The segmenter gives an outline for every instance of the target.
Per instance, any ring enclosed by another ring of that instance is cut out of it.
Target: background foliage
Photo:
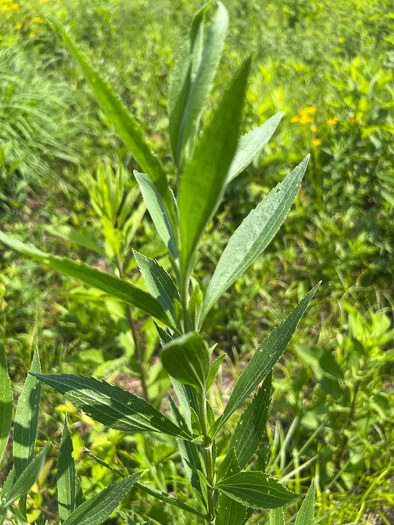
[[[296,470],[287,481],[294,490],[306,492],[312,478],[316,482],[318,523],[391,523],[389,487],[392,480],[390,415],[393,304],[392,300],[394,172],[393,167],[393,17],[388,0],[352,0],[343,4],[329,0],[227,1],[231,23],[212,107],[242,60],[252,51],[254,60],[242,125],[246,132],[280,111],[287,112],[265,152],[229,188],[197,267],[203,281],[208,267],[214,266],[230,235],[249,210],[310,151],[312,159],[299,196],[283,228],[270,246],[211,313],[203,329],[228,355],[225,370],[212,389],[212,405],[220,408],[253,350],[269,331],[320,278],[324,282],[292,346],[273,372],[276,426],[269,425],[272,470],[279,477],[286,478],[285,464]],[[169,75],[198,1],[55,0],[18,2],[0,0],[0,195],[1,229],[37,244],[41,249],[90,263],[113,272],[110,255],[119,233],[99,215],[93,189],[81,183],[81,169],[95,177],[106,167],[125,170],[125,185],[131,192],[135,184],[131,174],[136,165],[111,129],[59,36],[43,20],[50,13],[70,27],[76,41],[140,121],[159,155],[170,171],[167,101]],[[54,274],[2,247],[0,258],[0,311],[12,382],[17,396],[37,344],[44,372],[86,373],[110,380],[138,393],[137,365],[123,307],[68,278]],[[153,448],[149,438],[136,436],[119,441],[120,431],[106,431],[87,416],[77,417],[76,410],[44,388],[39,439],[56,441],[68,412],[78,471],[85,494],[95,494],[111,480],[114,474],[82,452],[85,446],[107,463],[116,454],[123,465],[150,468],[150,479],[156,487],[169,492],[174,483],[181,483],[177,470],[179,462],[170,439]],[[158,341],[153,323],[137,313],[143,336],[144,359],[150,363],[148,380],[150,396],[166,410],[169,383],[158,362]],[[54,458],[49,453],[44,473],[32,492],[37,517],[44,507],[54,521]],[[163,253],[148,219],[141,220],[131,246],[152,257]],[[138,512],[162,523],[177,523],[181,515],[172,514],[148,498],[136,505]],[[136,264],[129,252],[125,273],[142,286]],[[101,256],[71,233],[75,229],[101,247]]]

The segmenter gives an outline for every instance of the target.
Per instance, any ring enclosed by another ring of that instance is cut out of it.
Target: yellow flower
[[[313,139],[311,142],[313,146],[320,146],[322,144],[322,140],[320,139]]]
[[[16,25],[15,28],[16,30],[17,28],[17,30],[22,28],[22,23],[21,25],[20,23]]]
[[[37,23],[41,23],[43,22],[43,18],[39,16],[38,16],[34,18],[33,21],[33,22]]]
[[[356,115],[354,118],[353,116],[350,120],[351,123],[355,123],[359,122],[359,119]]]
[[[344,38],[343,37],[339,37],[338,41],[341,43],[344,43]]]
[[[1,8],[3,12],[6,12],[11,11],[11,8],[8,6],[4,6]]]
[[[317,107],[315,106],[312,106],[308,107],[302,108],[300,112],[301,116],[306,115],[315,115],[317,111]]]
[[[299,116],[293,116],[292,118],[291,116],[290,122],[292,123],[296,123],[300,121]]]
[[[327,124],[331,126],[334,126],[335,125],[339,122],[339,118],[336,116],[334,116],[334,117],[327,120]]]
[[[310,129],[312,132],[316,132],[318,131],[318,127],[316,125],[312,125],[310,128]]]
[[[300,118],[299,122],[303,125],[309,124],[313,122],[313,118],[312,118],[307,114],[301,114],[301,118]]]
[[[41,0],[42,3],[45,3],[49,1],[50,0]]]
[[[32,38],[35,37],[35,33],[33,32],[32,32],[28,35]]]
[[[10,5],[10,10],[17,11],[21,8],[20,7],[19,4],[15,3],[14,3]]]

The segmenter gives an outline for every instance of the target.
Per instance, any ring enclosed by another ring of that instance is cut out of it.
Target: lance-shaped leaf
[[[49,385],[62,394],[72,403],[98,422],[115,429],[131,432],[140,431],[149,431],[163,433],[186,439],[192,439],[192,437],[182,430],[145,400],[119,387],[97,379],[80,375],[58,374],[35,374],[38,379]]]
[[[171,198],[165,174],[162,166],[158,158],[152,154],[150,147],[144,137],[143,131],[140,125],[136,120],[129,112],[118,97],[114,93],[112,89],[106,82],[90,65],[69,34],[57,20],[51,17],[47,17],[51,23],[62,36],[69,48],[73,56],[78,62],[99,102],[111,123],[144,172],[148,174],[162,196],[167,205],[171,207]]]
[[[47,453],[51,443],[47,443],[43,449],[27,466],[18,477],[12,487],[8,492],[4,506],[7,507],[15,501],[23,496],[24,497],[38,478],[44,465]]]
[[[313,480],[312,483],[304,500],[298,513],[296,518],[295,525],[315,525],[314,514],[314,510],[315,488]]]
[[[155,185],[146,174],[140,173],[135,170],[134,175],[138,183],[147,208],[158,233],[163,241],[163,242],[174,259],[178,259],[178,250],[176,238],[172,222],[162,198]]]
[[[58,465],[58,477],[57,481],[58,503],[59,517],[64,522],[75,509],[77,507],[76,500],[77,489],[76,480],[75,464],[73,456],[73,446],[71,437],[66,418],[63,429],[62,439],[60,449]]]
[[[246,506],[258,509],[270,509],[285,506],[300,497],[289,490],[275,480],[262,472],[240,472],[217,483],[216,486],[220,491],[236,501]]]
[[[208,29],[203,51],[201,55],[201,44],[203,28],[199,21],[203,16],[204,10],[197,14],[192,30],[192,39],[194,34],[194,45],[192,49],[191,63],[186,74],[186,81],[183,88],[183,100],[179,105],[178,112],[182,114],[182,118],[173,119],[172,133],[174,137],[178,127],[177,140],[176,163],[181,170],[185,161],[191,156],[194,142],[201,116],[203,112],[208,98],[211,92],[213,82],[221,56],[228,27],[229,20],[227,10],[222,3],[218,2],[216,12]],[[199,68],[195,72],[197,63]],[[191,77],[188,82],[187,75]],[[183,69],[186,63],[183,62]]]
[[[244,468],[256,450],[261,441],[266,429],[271,396],[271,390],[272,372],[266,378],[252,401],[243,413],[231,438],[230,447],[234,447],[239,463],[241,469]]]
[[[50,234],[57,236],[63,239],[68,240],[81,246],[87,249],[95,252],[101,255],[105,255],[105,251],[99,246],[87,235],[83,234],[69,226],[70,225],[65,224],[60,226],[54,227],[46,225],[42,228]]]
[[[0,464],[7,445],[12,422],[12,392],[11,383],[8,375],[6,355],[3,343],[0,340]]]
[[[41,384],[33,375],[28,375],[19,398],[15,416],[13,442],[13,451],[14,465],[17,479],[24,472],[28,465],[33,460],[36,443],[40,401],[41,395]],[[30,372],[37,373],[41,372],[38,350],[36,349],[33,356]]]
[[[83,503],[64,521],[64,525],[99,525],[105,521],[115,510],[121,501],[132,488],[143,473],[138,473],[120,480],[121,481],[106,488],[99,493]]]
[[[242,68],[223,97],[221,102],[203,133],[196,147],[192,158],[185,168],[180,180],[179,207],[181,246],[181,264],[182,274],[186,282],[194,263],[194,257],[200,239],[216,208],[221,196],[229,167],[235,152],[242,106],[251,62],[247,61]]]
[[[130,283],[104,272],[98,270],[84,263],[78,263],[68,258],[51,255],[40,250],[33,246],[24,243],[0,231],[0,241],[12,248],[60,272],[80,280],[86,284],[93,286],[125,302],[146,312],[162,321],[173,329],[177,331],[163,308],[159,302],[149,294],[134,286]]]
[[[284,221],[292,205],[299,190],[309,159],[309,155],[282,182],[278,184],[256,208],[250,212],[246,218],[233,234],[228,243],[219,261],[213,276],[208,286],[205,296],[200,319],[200,327],[211,308],[227,289],[237,280],[265,249],[274,237]]]
[[[149,292],[154,298],[158,300],[172,320],[175,325],[174,310],[174,302],[176,298],[180,302],[181,300],[177,287],[170,276],[160,264],[155,260],[147,257],[135,251],[133,251],[136,260],[144,280]]]
[[[210,370],[210,355],[207,347],[201,336],[196,333],[190,333],[179,337],[164,347],[161,353],[161,359],[164,367],[172,377],[184,384],[191,385],[203,393],[205,392]]]
[[[279,508],[271,510],[270,515],[270,525],[285,525],[284,517],[282,508]]]
[[[177,498],[175,498],[164,492],[148,486],[136,482],[136,487],[142,491],[158,499],[171,505],[186,511],[192,514],[200,517],[205,519],[205,516],[201,513]]]
[[[236,177],[260,154],[262,150],[271,138],[285,112],[280,112],[275,115],[265,122],[264,124],[244,135],[239,139],[235,155],[231,164],[227,177],[227,184]]]
[[[258,385],[271,371],[274,365],[282,355],[291,339],[301,318],[305,312],[310,302],[321,283],[318,283],[300,302],[297,306],[284,321],[267,336],[263,342],[258,348],[250,361],[244,370],[235,386],[228,403],[223,414],[215,423],[212,429],[214,436],[218,431],[234,412]]]

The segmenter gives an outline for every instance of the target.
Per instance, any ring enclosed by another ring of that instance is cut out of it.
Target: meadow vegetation
[[[261,256],[225,291],[207,315],[201,333],[209,347],[215,343],[214,356],[226,355],[207,396],[214,413],[221,415],[241,374],[263,340],[321,279],[322,283],[286,351],[272,370],[272,401],[266,431],[251,467],[265,470],[294,492],[306,494],[313,481],[316,492],[315,522],[327,525],[392,524],[393,440],[392,412],[393,304],[392,298],[394,209],[393,116],[394,15],[387,0],[351,0],[347,2],[300,0],[227,0],[230,28],[210,99],[202,118],[202,130],[208,127],[225,92],[249,55],[253,57],[239,129],[240,136],[282,111],[286,113],[261,154],[225,188],[221,202],[206,229],[192,279],[191,319],[181,322],[198,326],[198,306],[230,237],[250,211],[310,153],[310,161],[299,192],[283,226]],[[45,18],[49,15],[63,24],[90,63],[111,86],[143,128],[146,137],[161,161],[173,189],[178,177],[172,160],[168,113],[170,77],[199,1],[46,0],[0,1],[0,230],[45,252],[88,264],[150,291],[139,271],[145,260],[132,250],[158,261],[170,273],[172,262],[146,208],[133,170],[143,171],[119,136],[96,99],[84,75],[61,36]],[[161,361],[161,344],[155,322],[143,311],[115,300],[110,294],[50,269],[2,244],[0,252],[0,333],[6,352],[15,403],[26,379],[37,346],[42,373],[84,374],[116,384],[150,401],[168,417],[173,409],[171,380]],[[49,442],[41,473],[16,518],[23,524],[23,506],[29,523],[66,521],[57,505],[56,482],[60,442],[72,449],[78,478],[85,497],[91,498],[127,474],[147,469],[140,481],[154,490],[174,495],[196,509],[200,503],[191,484],[184,480],[188,465],[182,461],[173,436],[124,432],[101,424],[43,384],[38,423],[37,454]],[[132,479],[129,491],[107,523],[197,524],[206,522],[178,507],[164,505]],[[228,420],[217,443],[224,460],[237,423]],[[282,524],[282,516],[259,510],[247,523]],[[1,462],[0,487],[13,465],[12,439]],[[295,524],[302,500],[296,500],[284,512],[284,523]],[[175,321],[182,314],[182,301],[174,302],[172,314]]]

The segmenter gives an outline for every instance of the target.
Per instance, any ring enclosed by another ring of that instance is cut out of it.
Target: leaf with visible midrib
[[[198,244],[218,204],[225,184],[226,176],[236,148],[241,111],[251,62],[247,61],[242,68],[224,95],[220,104],[198,142],[192,158],[186,166],[180,178],[179,207],[181,247],[181,265],[182,275],[186,283],[192,269]]]
[[[235,178],[254,160],[271,138],[285,112],[280,112],[272,117],[259,127],[245,134],[239,139],[235,155],[230,167],[227,177],[227,184]]]
[[[239,278],[264,250],[274,237],[285,219],[299,190],[309,159],[309,154],[282,182],[278,184],[256,208],[250,212],[231,237],[218,263],[205,295],[199,325],[201,326],[207,314],[214,304],[231,285]]]
[[[160,192],[167,206],[171,207],[171,198],[165,174],[162,166],[158,158],[153,155],[147,142],[144,137],[143,131],[140,125],[128,111],[121,101],[114,93],[112,89],[89,64],[86,58],[81,52],[69,34],[57,20],[49,16],[46,17],[62,36],[74,57],[78,62],[84,74],[96,96],[98,101],[121,138],[132,154],[143,171],[147,173]]]
[[[11,383],[8,375],[6,355],[3,343],[0,340],[0,464],[7,445],[12,422],[12,394]]]
[[[62,521],[66,520],[70,514],[74,511],[77,506],[76,503],[76,495],[77,491],[76,484],[76,479],[75,464],[73,456],[73,446],[71,437],[67,422],[67,416],[64,424],[58,463],[58,477],[57,484],[59,517]]]
[[[270,525],[285,525],[284,517],[282,508],[279,508],[271,510],[270,515]]]
[[[226,422],[234,412],[257,386],[269,373],[273,367],[285,350],[292,337],[301,318],[305,312],[310,302],[320,285],[320,281],[300,302],[297,306],[283,322],[268,335],[256,351],[237,382],[222,416],[214,424],[212,430],[214,436],[218,431]]]
[[[115,429],[132,432],[139,431],[149,431],[163,433],[189,440],[193,438],[182,430],[145,400],[119,387],[97,379],[80,375],[60,374],[34,374],[38,379],[51,386],[67,398],[72,403],[98,422]]]
[[[257,509],[270,509],[284,506],[299,498],[300,496],[290,491],[273,478],[262,472],[241,472],[221,481],[215,486],[223,493],[242,504]]]
[[[162,321],[168,326],[177,331],[163,308],[159,302],[149,294],[131,284],[127,281],[123,280],[85,264],[76,262],[68,258],[56,256],[43,252],[35,247],[26,244],[0,231],[0,241],[12,248],[60,272],[80,280],[85,283],[95,287],[131,305],[140,309]]]
[[[105,521],[114,512],[121,501],[132,488],[143,473],[137,473],[137,474],[124,478],[117,483],[106,488],[99,493],[83,503],[64,521],[63,525],[99,525]]]

